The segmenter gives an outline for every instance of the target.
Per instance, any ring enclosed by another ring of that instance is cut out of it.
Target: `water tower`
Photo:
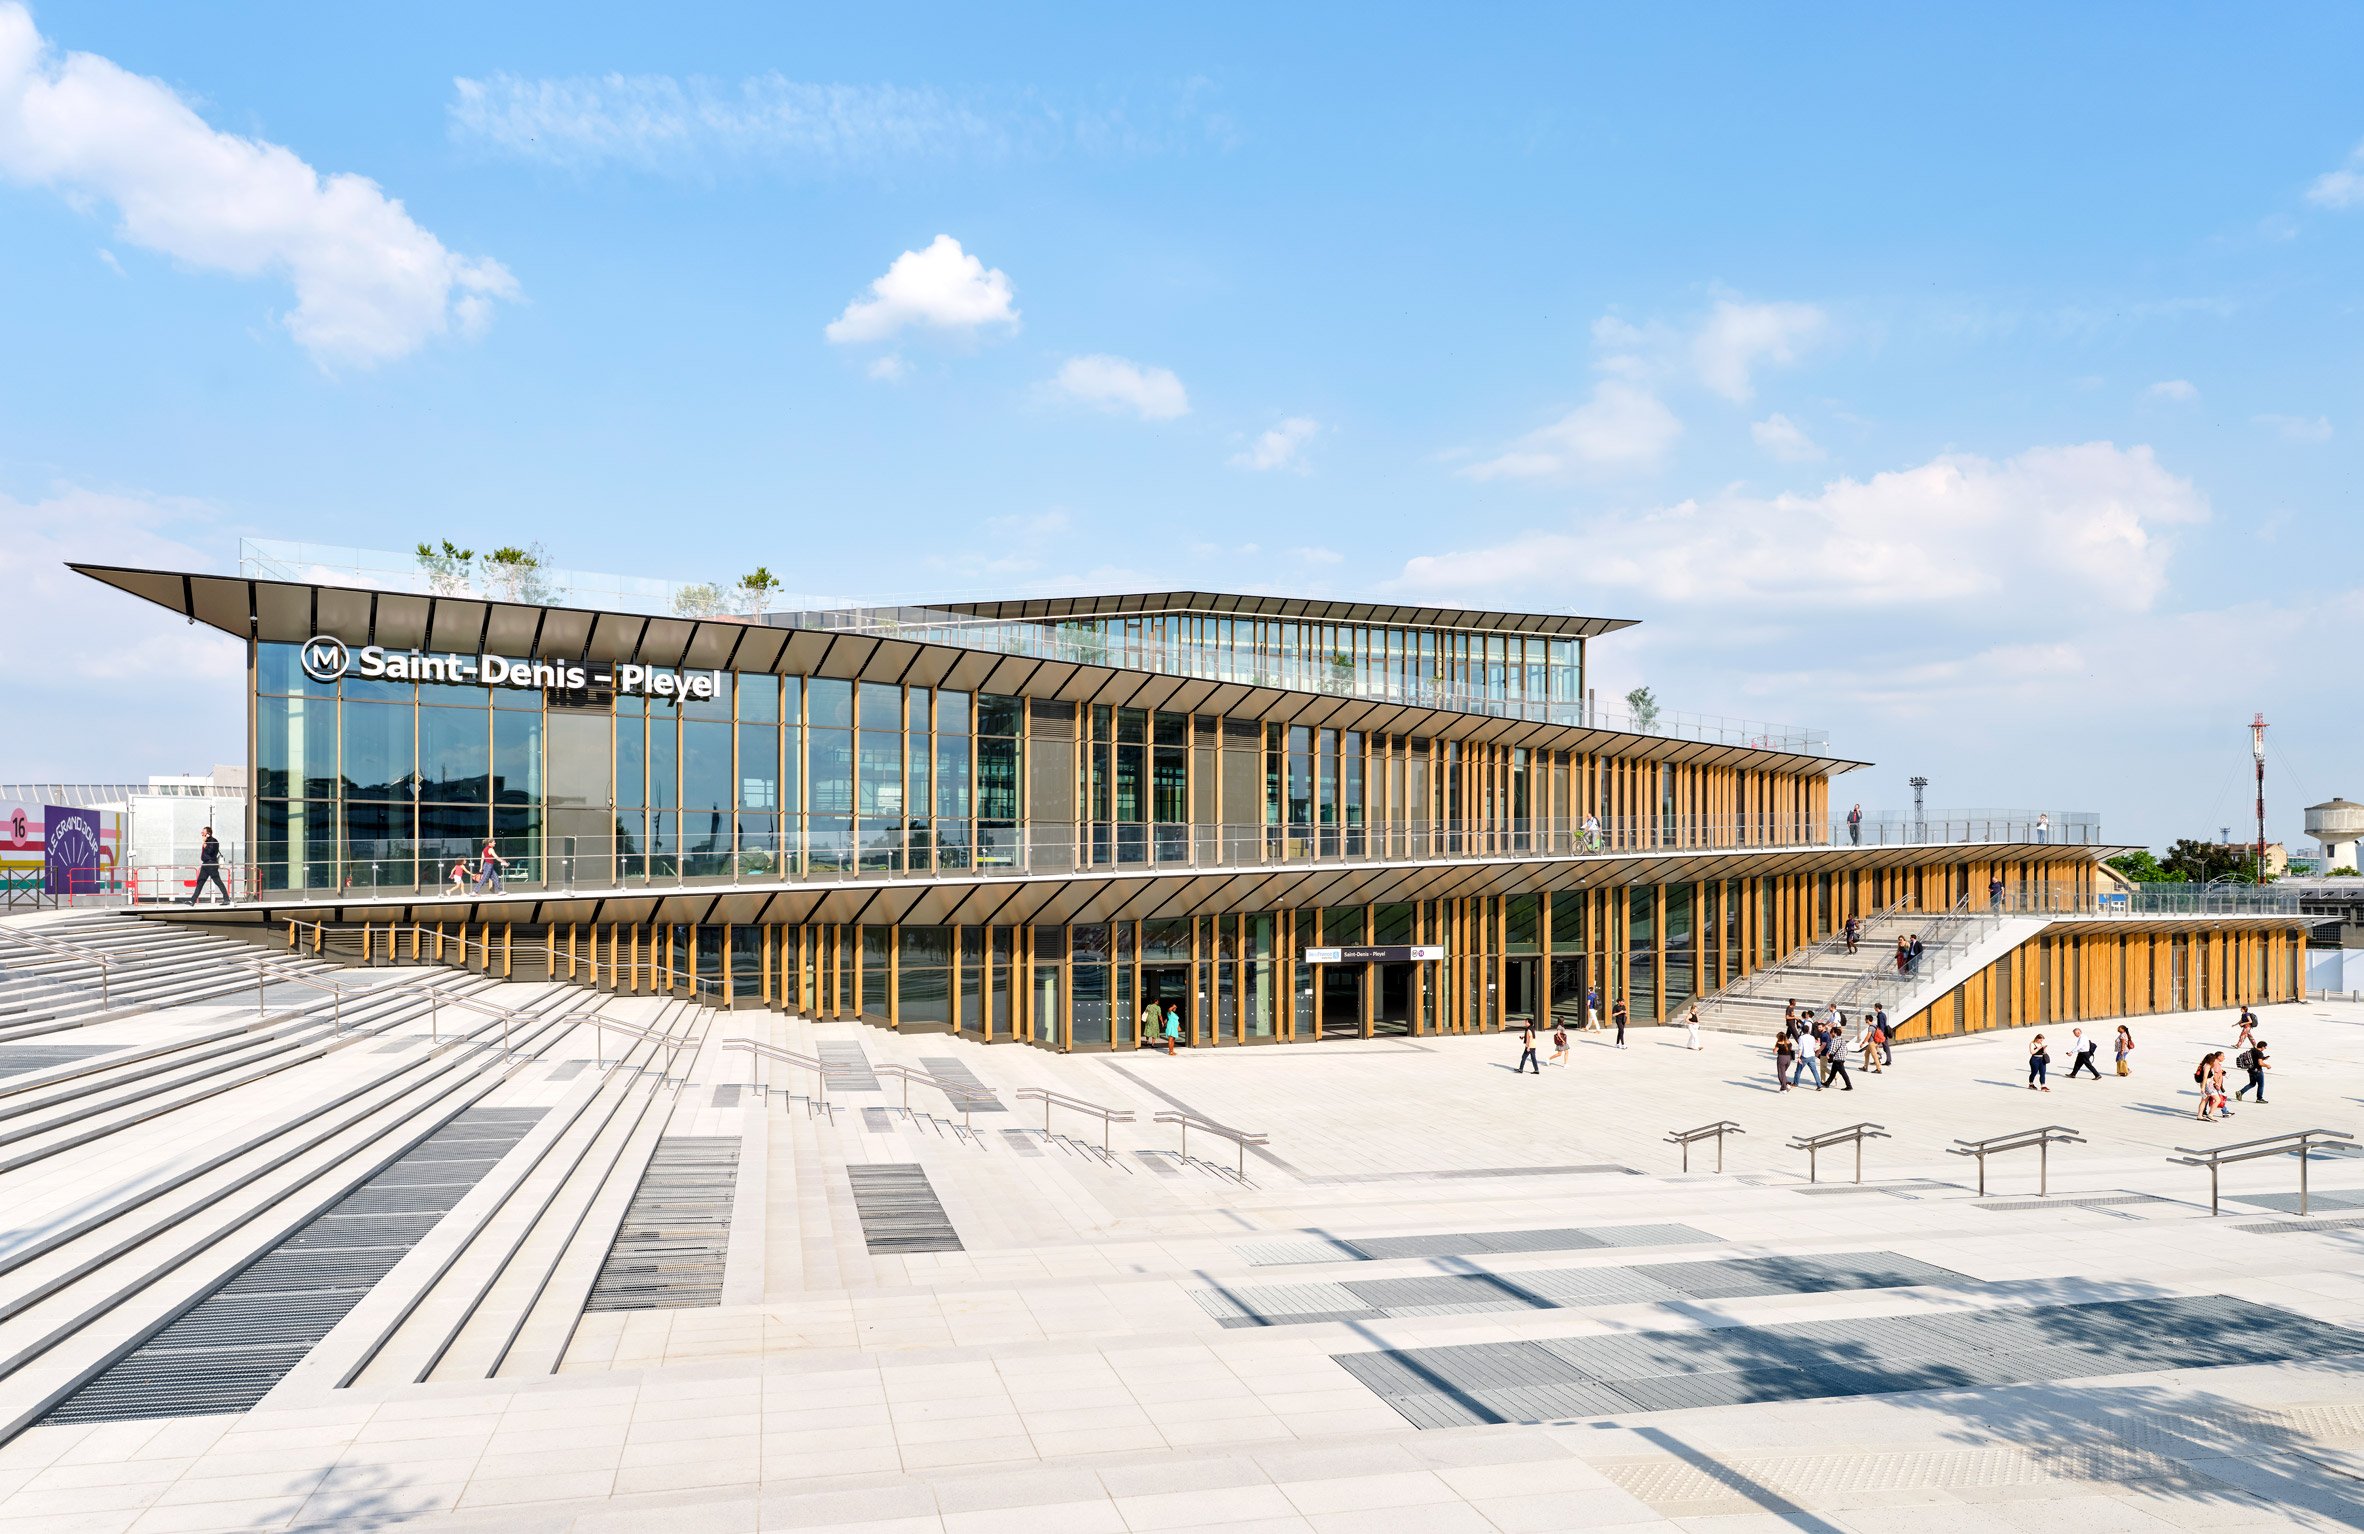
[[[2341,798],[2305,808],[2304,815],[2305,833],[2322,845],[2324,872],[2337,869],[2357,870],[2357,842],[2364,837],[2364,805]]]

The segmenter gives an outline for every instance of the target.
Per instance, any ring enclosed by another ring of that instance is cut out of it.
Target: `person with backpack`
[[[2072,1029],[2072,1066],[2069,1079],[2076,1080],[2080,1071],[2088,1073],[2096,1080],[2100,1079],[2095,1059],[2098,1047],[2097,1041],[2083,1035],[2081,1028]]]
[[[2244,1099],[2254,1089],[2259,1105],[2265,1104],[2265,1072],[2270,1068],[2265,1042],[2261,1040],[2252,1043],[2248,1050],[2236,1057],[2234,1064],[2247,1073],[2246,1084],[2233,1096]]]
[[[1556,1020],[1552,1036],[1554,1047],[1553,1062],[1565,1068],[1569,1062],[1569,1037],[1564,1023]]]
[[[2122,1024],[2117,1027],[2114,1051],[2115,1055],[2116,1073],[2120,1078],[2130,1075],[2130,1057],[2135,1047],[2129,1027]]]
[[[1795,1064],[1795,1040],[1790,1030],[1786,1027],[1775,1037],[1775,1073],[1778,1091],[1785,1093],[1791,1090],[1791,1077]]]
[[[1884,1003],[1874,1002],[1873,1025],[1876,1031],[1880,1049],[1881,1065],[1885,1068],[1893,1065],[1892,1045],[1893,1029],[1884,1011]]]
[[[1839,1023],[1822,1032],[1819,1041],[1820,1062],[1826,1085],[1835,1081],[1850,1093],[1853,1088],[1844,1057],[1843,1024],[1843,1018]]]

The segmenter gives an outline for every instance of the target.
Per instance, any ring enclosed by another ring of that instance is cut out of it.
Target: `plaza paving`
[[[2023,1089],[2026,1031],[1912,1046],[1853,1091],[1775,1093],[1761,1042],[1711,1033],[1693,1054],[1675,1030],[1637,1030],[1623,1052],[1580,1036],[1570,1066],[1519,1078],[1510,1037],[1363,1041],[1227,1052],[1068,1057],[741,1013],[718,1018],[664,1133],[737,1150],[714,1304],[588,1311],[538,1375],[490,1362],[477,1378],[335,1380],[301,1367],[245,1414],[30,1427],[0,1449],[0,1531],[292,1528],[1064,1530],[1637,1529],[1977,1530],[2339,1527],[2364,1524],[2364,1159],[2317,1162],[2312,1229],[2291,1229],[2296,1165],[2276,1159],[2227,1172],[2225,1217],[2208,1217],[2205,1173],[2169,1162],[2175,1150],[2315,1125],[2364,1131],[2364,1006],[2310,1003],[2269,1009],[2273,1101],[2219,1125],[2194,1122],[2190,1066],[2233,1034],[2225,1013],[2138,1020],[2134,1075],[2069,1083],[2063,1025],[2049,1095]],[[748,1056],[716,1047],[729,1036],[860,1048],[871,1065],[956,1059],[1004,1104],[962,1135],[934,1092],[839,1090],[824,1117],[789,1073],[750,1093]],[[959,1250],[873,1249],[848,1169],[918,1166]],[[2033,1155],[1997,1160],[1983,1201],[1951,1141],[2054,1122],[2087,1137],[2052,1154],[2050,1199],[2038,1202]],[[1789,1137],[1862,1120],[1883,1124],[1858,1188],[1842,1152],[1813,1187]],[[1680,1173],[1666,1132],[1724,1116],[1740,1123],[1722,1172]],[[1097,1122],[1062,1115],[1046,1138],[1032,1086],[1136,1111],[1100,1155]],[[1270,1136],[1234,1176],[1231,1147],[1150,1121],[1174,1109]],[[564,1092],[557,1061],[526,1068],[484,1101],[495,1108],[549,1106]]]

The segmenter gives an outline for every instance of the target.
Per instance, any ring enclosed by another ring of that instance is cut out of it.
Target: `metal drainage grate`
[[[118,1045],[16,1045],[0,1048],[0,1078],[34,1072],[72,1063],[95,1056],[114,1052],[122,1047]]]
[[[984,1082],[961,1060],[955,1057],[922,1057],[920,1063],[936,1081],[958,1092],[972,1095],[983,1100],[973,1103],[972,1112],[1002,1112],[1007,1111]]]
[[[1444,1315],[1909,1287],[1967,1281],[1964,1275],[1894,1253],[1875,1252],[1798,1258],[1773,1257],[1661,1263],[1629,1268],[1600,1267],[1532,1272],[1431,1275],[1238,1290],[1196,1291],[1193,1297],[1218,1323],[1231,1328]]]
[[[741,1085],[736,1083],[727,1083],[714,1086],[712,1090],[711,1106],[718,1108],[732,1108],[739,1107],[742,1089]]]
[[[847,1172],[867,1248],[873,1254],[957,1251],[964,1250],[922,1167],[907,1163],[848,1166]]]
[[[871,1132],[887,1132],[891,1130],[893,1122],[892,1114],[887,1107],[873,1105],[862,1108],[862,1115],[865,1129]]]
[[[680,1137],[661,1138],[645,1171],[585,1306],[585,1312],[685,1308],[719,1305],[740,1148],[737,1137]]]
[[[2311,1192],[2309,1209],[2342,1210],[2364,1209],[2364,1191],[2350,1190],[2320,1190]],[[2296,1192],[2226,1195],[2233,1201],[2288,1214],[2295,1214],[2300,1206]]]
[[[1680,1224],[1645,1224],[1591,1229],[1557,1229],[1352,1238],[1321,1236],[1310,1242],[1267,1242],[1242,1245],[1238,1253],[1255,1266],[1344,1261],[1373,1261],[1686,1244],[1715,1243],[1721,1238]]]
[[[1326,1174],[1305,1178],[1305,1182],[1324,1185],[1342,1185],[1440,1180],[1591,1175],[1642,1175],[1635,1169],[1614,1162],[1564,1165],[1443,1169],[1439,1170]]]
[[[60,1424],[243,1412],[269,1392],[542,1116],[542,1110],[475,1108],[462,1113],[247,1266],[51,1409],[42,1422]]]
[[[2230,1296],[2206,1296],[1937,1313],[1342,1354],[1333,1360],[1419,1428],[1537,1422],[1695,1407],[2031,1383],[2196,1367],[2330,1359],[2364,1352],[2364,1334]]]
[[[549,1079],[553,1081],[565,1081],[573,1079],[589,1066],[592,1062],[581,1060],[570,1060],[557,1065],[550,1072]]]
[[[1045,1154],[1032,1131],[1006,1127],[1001,1133],[1006,1142],[1021,1155],[1039,1157]]]
[[[814,1049],[823,1066],[823,1079],[827,1088],[835,1090],[880,1090],[880,1085],[860,1043],[855,1041],[816,1042]]]
[[[1977,1201],[1974,1206],[1982,1210],[1999,1211],[2021,1211],[2054,1208],[2076,1208],[2110,1210],[2123,1206],[2158,1203],[2175,1204],[2175,1200],[2139,1193],[2069,1195],[2020,1199]]]
[[[2248,1233],[2304,1233],[2311,1232],[2328,1233],[2364,1227],[2364,1215],[2320,1219],[2308,1218],[2256,1221],[2237,1225],[2232,1228]]]

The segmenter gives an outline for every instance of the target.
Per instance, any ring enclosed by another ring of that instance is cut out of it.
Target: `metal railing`
[[[1921,938],[1921,955],[1900,968],[1894,961],[1879,964],[1841,989],[1830,1003],[1851,1016],[1867,1013],[1876,1005],[1893,1007],[1901,1005],[1902,998],[1951,960],[1947,957],[1967,951],[1993,932],[2006,917],[1999,911],[1973,907],[1965,896],[1948,910],[1923,915],[1909,936]]]
[[[995,1100],[990,1093],[981,1093],[941,1081],[928,1073],[890,1062],[872,1065],[873,1074],[902,1082],[902,1111],[908,1116],[910,1112],[909,1087],[914,1082],[933,1088],[943,1094],[953,1106],[961,1112],[964,1129],[970,1128],[970,1115],[977,1108],[992,1105]]]
[[[354,844],[348,856],[298,857],[267,869],[224,870],[237,898],[282,902],[398,896],[407,901],[598,890],[827,884],[901,878],[996,879],[1051,875],[1523,859],[1586,859],[1690,852],[1789,851],[1848,847],[1844,823],[1752,817],[1527,818],[1496,821],[1410,821],[1361,825],[1111,822],[1012,827],[945,823],[859,835],[809,818],[803,837],[741,832],[739,840],[654,851],[632,838],[518,838],[502,848],[510,866],[493,888],[441,877],[458,852],[429,842]],[[2036,818],[2018,814],[1876,823],[1861,846],[2035,845],[2039,842]],[[154,899],[153,890],[183,890],[185,867],[161,865],[134,870],[129,882],[136,904]],[[2100,830],[2091,817],[2065,817],[2044,839],[2075,845],[2099,845]]]
[[[1024,1088],[1014,1094],[1019,1101],[1039,1100],[1044,1106],[1044,1133],[1047,1139],[1051,1133],[1051,1113],[1054,1106],[1100,1118],[1103,1125],[1103,1153],[1111,1153],[1110,1125],[1117,1122],[1133,1123],[1136,1117],[1135,1112],[1110,1107],[1042,1088]]]
[[[1724,1137],[1729,1134],[1742,1134],[1746,1131],[1734,1121],[1720,1120],[1689,1130],[1674,1130],[1664,1137],[1667,1142],[1678,1144],[1682,1152],[1682,1171],[1688,1173],[1688,1151],[1691,1145],[1699,1140],[1713,1138],[1716,1148],[1716,1172],[1723,1172]]]
[[[1795,979],[1800,970],[1843,951],[1845,946],[1844,922],[1841,927],[1825,937],[1794,950],[1770,965],[1754,970],[1723,987],[1698,998],[1701,1005],[1755,998],[1783,992]],[[1862,919],[1863,928],[1904,913],[1911,897],[1900,897],[1885,908]]]
[[[2048,1151],[2052,1144],[2080,1144],[2087,1143],[2079,1133],[2064,1126],[2052,1125],[1975,1140],[1956,1140],[1949,1154],[1975,1157],[1977,1161],[1978,1195],[1986,1195],[1986,1156],[2030,1148],[2039,1151],[2039,1197],[2048,1196]]]
[[[678,995],[686,985],[690,1000],[719,1008],[730,989],[725,981],[700,978],[684,966],[663,964],[655,960],[617,961],[611,958],[597,961],[542,943],[516,943],[506,940],[497,947],[488,940],[417,924],[360,923],[360,957],[365,965],[376,963],[376,937],[384,937],[388,962],[399,962],[395,939],[405,933],[415,937],[414,949],[420,962],[449,963],[468,970],[472,945],[482,959],[481,973],[490,973],[496,951],[513,972],[517,958],[542,957],[547,978],[579,982],[581,970],[588,967],[605,974],[627,976],[636,988],[642,974],[650,977],[650,994]],[[326,953],[329,937],[349,935],[352,929],[287,917],[291,950],[299,929],[313,933],[313,953]],[[458,949],[457,960],[447,959],[442,950],[447,942]],[[431,939],[435,952],[426,952]]]
[[[604,1032],[616,1032],[636,1041],[650,1044],[665,1050],[665,1064],[660,1077],[670,1080],[681,1049],[688,1041],[687,1031],[660,1030],[618,1019],[607,1018],[595,1013],[570,1013],[558,1020],[567,1025],[589,1025],[593,1032],[596,1068],[606,1069],[602,1040]],[[624,1055],[619,1055],[618,1065],[623,1063]]]
[[[20,927],[0,927],[0,937],[54,957],[74,962],[98,964],[101,984],[101,1011],[109,1010],[111,1006],[111,971],[115,960],[110,955],[25,930]]]
[[[1855,1154],[1854,1180],[1859,1186],[1862,1180],[1862,1142],[1869,1138],[1892,1138],[1880,1124],[1865,1122],[1813,1135],[1794,1137],[1789,1142],[1790,1148],[1806,1151],[1809,1155],[1810,1183],[1818,1183],[1818,1153],[1822,1149],[1852,1142]]]
[[[1247,1133],[1214,1123],[1189,1113],[1168,1111],[1153,1114],[1153,1122],[1179,1125],[1181,1133],[1181,1157],[1188,1161],[1188,1135],[1192,1127],[1234,1143],[1238,1152],[1237,1175],[1245,1181],[1244,1160],[1246,1148],[1266,1146],[1269,1136],[1258,1133]]]
[[[2295,1154],[2299,1162],[2299,1215],[2309,1214],[2308,1155],[2318,1145],[2355,1144],[2355,1135],[2317,1127],[2211,1148],[2174,1147],[2180,1154],[2168,1159],[2173,1163],[2207,1168],[2210,1176],[2210,1209],[2212,1217],[2219,1214],[2219,1173],[2223,1166],[2252,1159]]]
[[[785,1047],[751,1039],[725,1040],[720,1047],[723,1051],[744,1050],[750,1054],[749,1086],[760,1086],[756,1064],[757,1059],[766,1059],[807,1071],[814,1077],[816,1085],[815,1100],[824,1111],[828,1111],[827,1066],[819,1059]]]

